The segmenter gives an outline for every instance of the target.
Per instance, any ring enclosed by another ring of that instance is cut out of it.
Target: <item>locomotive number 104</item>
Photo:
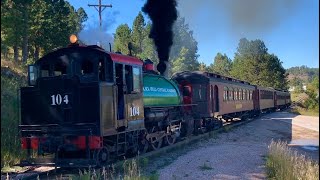
[[[67,106],[68,102],[69,104],[68,95],[64,95],[63,99],[62,96],[59,94],[55,95],[52,95],[51,97],[51,101],[52,99],[51,105],[55,106],[57,105],[61,105],[63,101]]]
[[[140,114],[139,107],[133,106],[134,107],[130,107],[130,116],[136,116]]]

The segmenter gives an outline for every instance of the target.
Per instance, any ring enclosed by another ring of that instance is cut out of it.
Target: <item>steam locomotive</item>
[[[234,118],[245,118],[259,114],[263,110],[271,111],[280,108],[284,108],[290,106],[290,97],[288,92],[255,86],[243,81],[206,72],[183,72],[177,73],[170,79],[161,75],[153,69],[153,63],[149,60],[143,61],[134,57],[106,51],[97,45],[79,45],[75,36],[72,36],[68,47],[55,50],[47,54],[28,67],[28,86],[20,88],[20,131],[22,148],[28,152],[28,158],[20,164],[67,166],[101,166],[105,165],[114,158],[144,153],[149,150],[156,150],[165,145],[171,145],[183,137],[205,132],[222,126],[222,122]]]

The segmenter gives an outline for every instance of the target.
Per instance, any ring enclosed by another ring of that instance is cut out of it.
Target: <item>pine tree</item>
[[[191,71],[200,69],[199,68],[199,63],[197,59],[199,55],[197,53],[198,48],[197,47],[197,42],[194,38],[193,36],[193,32],[190,30],[188,25],[185,21],[185,19],[180,17],[181,18],[178,18],[174,25],[173,29],[174,35],[173,45],[171,48],[170,54],[170,58],[169,60],[172,66],[170,67],[173,69],[169,69],[169,72],[174,73],[180,71],[185,71],[189,70]]]
[[[226,76],[230,76],[231,66],[232,68],[232,62],[230,58],[228,58],[226,54],[222,55],[221,53],[217,53],[217,54],[214,59],[214,63],[209,65],[211,66],[209,68],[210,72],[211,72]]]
[[[129,54],[129,52],[128,45],[130,41],[131,43],[131,30],[127,24],[122,24],[117,27],[115,36],[114,41],[114,47],[115,51],[121,52],[123,54]]]
[[[148,36],[150,32],[151,28],[151,24],[149,23],[148,22],[143,32],[142,53],[141,51],[141,54],[137,56],[144,60],[147,59],[149,59],[155,63],[153,64],[157,64],[159,62],[156,49],[152,39]]]
[[[76,11],[67,1],[63,0],[56,1],[44,0],[16,0],[14,1],[9,0],[1,2],[1,33],[2,45],[3,49],[14,48],[14,58],[17,62],[19,58],[20,50],[22,50],[22,61],[25,63],[31,54],[31,58],[38,59],[41,52],[45,53],[59,47],[65,46],[69,43],[68,38],[71,33],[78,33],[83,27],[82,23],[88,18],[85,11],[81,8]]]
[[[132,54],[139,57],[140,56],[141,56],[143,49],[143,45],[145,26],[144,28],[145,24],[144,17],[143,17],[141,12],[139,12],[139,13],[135,19],[133,23],[132,31],[132,35],[133,51],[134,53]]]
[[[199,71],[206,72],[206,71],[210,71],[209,68],[210,67],[207,67],[205,63],[201,62],[199,65]]]
[[[284,68],[282,67],[282,63],[278,57],[273,54],[269,54],[268,50],[263,41],[259,40],[250,41],[244,38],[241,38],[239,43],[235,57],[234,61],[233,61],[231,70],[230,75],[235,78],[250,82],[250,83],[266,87],[272,87],[280,89],[287,89],[288,87],[286,79],[287,75]]]

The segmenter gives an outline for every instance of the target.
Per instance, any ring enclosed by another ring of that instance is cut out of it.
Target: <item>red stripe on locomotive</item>
[[[33,137],[29,138],[23,137],[25,138],[21,138],[21,148],[24,149],[38,149],[40,140],[43,141],[46,139],[44,138]],[[86,149],[86,137],[84,136],[79,136],[74,139],[70,141],[69,141],[65,139],[65,143],[67,144],[69,144],[67,143],[76,145],[76,147],[83,150],[84,149]],[[92,149],[98,149],[103,147],[102,141],[103,143],[102,137],[98,136],[89,136],[89,148]],[[28,140],[29,142],[31,144],[28,144]]]
[[[90,136],[88,137],[89,141],[89,148],[91,149],[95,149],[102,148],[103,146],[102,144],[103,140],[102,142],[102,137],[98,136]],[[73,144],[78,145],[76,146],[80,149],[86,149],[86,137],[84,136],[80,136],[72,142]]]
[[[143,64],[143,62],[139,59],[132,57],[119,54],[111,53],[109,53],[112,60],[116,62],[131,64],[138,65],[142,66]]]
[[[33,137],[29,138],[21,138],[21,145],[22,149],[38,149],[39,143],[39,138],[37,137]],[[30,144],[28,144],[28,139],[29,141]]]

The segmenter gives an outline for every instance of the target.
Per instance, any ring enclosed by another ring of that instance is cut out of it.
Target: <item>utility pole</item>
[[[97,5],[88,4],[89,7],[93,6],[99,13],[100,29],[102,24],[102,19],[101,14],[102,16],[102,11],[107,7],[113,8],[112,7],[111,3],[110,5],[105,5],[101,4],[101,1],[103,0],[99,0],[99,4]]]

